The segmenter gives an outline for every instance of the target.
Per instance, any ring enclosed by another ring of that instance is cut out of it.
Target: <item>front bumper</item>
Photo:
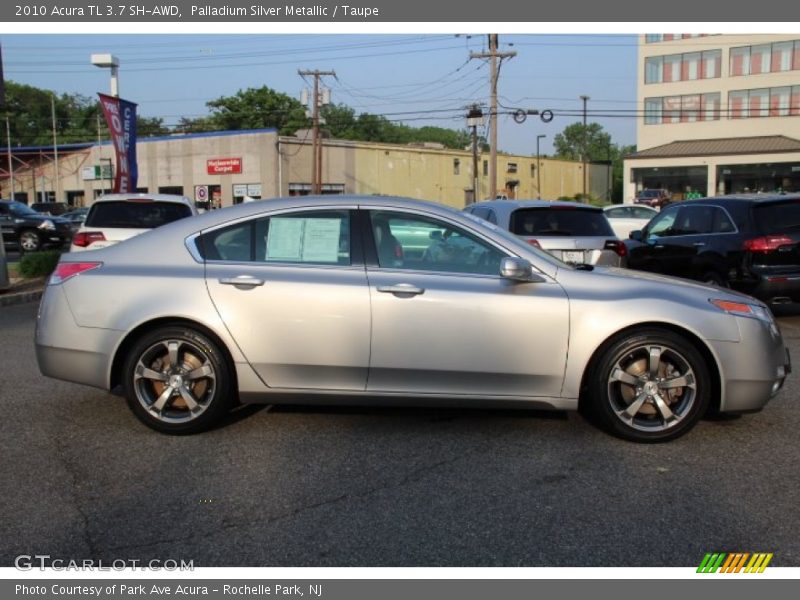
[[[720,372],[721,386],[720,412],[750,412],[759,410],[782,389],[786,378],[791,369],[790,355],[777,328],[755,318],[737,317],[741,338],[741,342],[715,342],[711,345],[717,355]]]

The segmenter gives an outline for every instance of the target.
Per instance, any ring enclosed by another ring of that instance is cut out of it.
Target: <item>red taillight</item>
[[[543,249],[542,248],[540,244],[537,239],[529,239],[527,240],[526,240],[528,244],[533,246],[539,249]]]
[[[782,246],[794,244],[794,242],[789,236],[776,235],[772,236],[765,236],[744,241],[743,246],[744,250],[752,252],[767,252],[775,250]]]
[[[50,279],[50,284],[58,284],[63,282],[72,277],[89,270],[95,269],[102,266],[103,262],[61,262],[56,267]]]
[[[612,250],[616,253],[621,257],[626,257],[628,252],[627,248],[623,242],[618,240],[607,240],[604,245],[604,249],[608,250]]]
[[[79,232],[75,234],[72,240],[73,244],[79,247],[87,247],[91,244],[97,241],[105,241],[106,239],[102,232],[85,232]]]

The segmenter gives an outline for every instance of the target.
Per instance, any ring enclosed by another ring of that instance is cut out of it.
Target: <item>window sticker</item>
[[[274,217],[270,221],[267,238],[266,260],[273,261],[332,263],[338,263],[341,226],[341,218],[310,218]]]

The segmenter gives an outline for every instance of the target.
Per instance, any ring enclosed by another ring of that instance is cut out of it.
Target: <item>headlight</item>
[[[46,230],[54,230],[56,229],[54,223],[50,220],[44,220],[38,227],[39,229]]]
[[[718,299],[710,299],[709,302],[720,310],[732,315],[757,319],[770,325],[771,330],[776,334],[778,333],[777,326],[770,310],[765,306],[758,304],[754,304]]]

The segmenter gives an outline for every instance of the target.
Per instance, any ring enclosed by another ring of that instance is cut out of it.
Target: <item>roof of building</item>
[[[792,152],[800,152],[800,140],[780,135],[766,136],[694,140],[682,140],[640,151],[627,157],[629,159],[665,158],[724,155],[762,154]]]

